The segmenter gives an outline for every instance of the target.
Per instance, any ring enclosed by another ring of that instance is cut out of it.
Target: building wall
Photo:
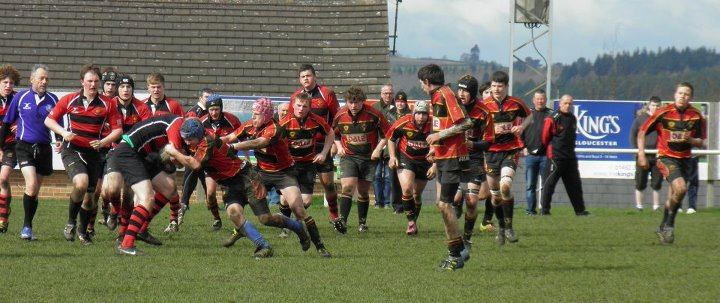
[[[145,78],[151,71],[165,74],[167,95],[178,98],[186,105],[194,103],[198,90],[208,86],[228,95],[288,96],[298,87],[297,70],[300,64],[311,63],[316,67],[320,81],[342,92],[352,84],[362,85],[372,94],[379,93],[381,85],[389,81],[388,34],[387,6],[385,0],[309,1],[292,0],[198,1],[163,0],[155,1],[130,0],[126,1],[74,1],[0,0],[0,63],[11,63],[23,73],[22,87],[28,84],[29,69],[36,63],[46,63],[51,71],[50,91],[79,89],[79,68],[86,63],[94,63],[103,67],[112,66],[135,77],[137,90],[146,90]]]

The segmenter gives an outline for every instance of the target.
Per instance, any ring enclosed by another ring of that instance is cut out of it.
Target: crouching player
[[[429,163],[426,158],[429,151],[429,146],[425,140],[432,131],[432,126],[429,122],[429,106],[426,101],[418,101],[414,106],[412,115],[406,115],[397,120],[390,128],[386,135],[390,159],[388,164],[391,169],[397,169],[402,195],[401,199],[408,222],[406,235],[416,235],[418,231],[416,223],[422,207],[422,193],[429,179],[434,178],[438,165]],[[400,153],[398,158],[398,149]]]
[[[269,244],[255,228],[243,215],[244,206],[249,205],[262,224],[279,228],[288,228],[297,234],[303,250],[309,249],[311,243],[309,237],[300,222],[278,214],[271,215],[265,197],[266,191],[261,182],[258,173],[246,162],[237,157],[236,151],[214,134],[206,130],[199,120],[195,118],[190,118],[183,123],[180,133],[188,148],[196,150],[194,156],[187,156],[170,145],[164,151],[178,162],[186,167],[195,171],[204,170],[208,176],[222,185],[227,186],[223,198],[227,206],[227,214],[235,226],[232,236],[224,242],[222,246],[229,247],[242,237],[248,237],[256,246],[255,257],[262,258],[271,257],[273,252]]]

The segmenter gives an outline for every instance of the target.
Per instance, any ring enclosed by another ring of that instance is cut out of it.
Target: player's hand
[[[382,150],[380,149],[374,149],[371,155],[371,160],[374,161],[380,159],[380,158],[382,154]]]
[[[346,153],[343,147],[337,147],[337,155],[340,157],[345,157],[346,155]]]
[[[474,146],[472,141],[467,140],[465,141],[466,147],[470,150],[472,150]]]
[[[12,125],[10,128],[10,132],[12,133],[16,133],[17,131],[17,125],[15,124],[16,125]]]
[[[527,148],[523,148],[522,152],[523,156],[528,156],[529,154],[528,150]]]
[[[324,162],[326,157],[325,156],[324,154],[317,154],[313,159],[313,161],[311,162],[319,164]]]
[[[437,165],[432,165],[428,170],[426,174],[428,180],[434,179],[437,173]]]
[[[106,145],[101,141],[103,140],[94,140],[90,142],[89,143],[93,149],[98,150]]]
[[[5,153],[1,150],[3,149],[0,149],[0,159],[2,159],[4,154]]]
[[[638,154],[637,165],[643,169],[645,170],[649,169],[649,165],[645,154],[643,152],[642,154]]]
[[[53,147],[53,148],[56,153],[60,153],[62,149],[62,145],[61,142],[55,142],[54,146]]]
[[[426,141],[428,144],[432,145],[439,141],[440,140],[440,136],[439,133],[434,133],[432,134],[427,136]]]
[[[396,169],[398,165],[398,161],[396,157],[390,157],[388,163],[389,168],[392,169]]]
[[[431,163],[435,163],[435,156],[434,149],[430,149],[430,150],[427,156],[426,157],[427,161]]]
[[[511,132],[517,135],[520,135],[522,133],[523,129],[523,127],[519,125],[516,125],[511,127]]]
[[[65,132],[64,132],[62,136],[63,138],[66,142],[71,142],[75,137],[77,135],[71,132],[67,131]]]

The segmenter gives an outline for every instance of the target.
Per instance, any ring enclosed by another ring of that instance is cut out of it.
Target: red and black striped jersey
[[[370,158],[373,151],[378,144],[379,139],[384,137],[390,127],[384,116],[378,111],[367,104],[363,103],[362,108],[356,116],[352,116],[347,106],[343,106],[338,112],[333,121],[332,127],[335,133],[335,140],[340,140],[343,147],[348,155]]]
[[[465,139],[472,142],[485,141],[492,143],[494,139],[494,123],[491,115],[489,109],[485,106],[481,100],[477,100],[465,106],[467,112],[473,123],[473,127],[465,132]],[[470,158],[475,159],[480,159],[484,158],[483,151],[470,148],[469,151]]]
[[[656,131],[658,135],[657,144],[658,152],[658,156],[665,156],[675,158],[691,158],[691,145],[689,139],[694,138],[707,139],[706,121],[701,112],[696,108],[689,106],[684,110],[680,110],[673,104],[669,104],[656,111],[654,115],[648,118],[640,128],[647,133]]]
[[[208,112],[207,108],[198,103],[190,108],[186,113],[185,116],[186,118],[195,117],[200,118],[206,115]]]
[[[464,121],[467,117],[467,113],[464,108],[451,89],[446,84],[436,89],[431,92],[432,118],[433,132],[440,132]],[[468,150],[465,144],[465,138],[464,134],[460,133],[438,141],[433,145],[435,152],[435,157],[437,160],[462,158],[468,156]]]
[[[117,96],[113,100],[116,102],[118,110],[122,118],[123,131],[126,132],[130,130],[135,124],[152,116],[150,110],[145,103],[138,99],[133,97],[131,101],[126,105],[121,102]]]
[[[407,157],[416,160],[425,161],[429,151],[429,145],[426,140],[427,136],[431,134],[432,130],[432,125],[429,121],[422,125],[416,125],[414,121],[413,115],[405,115],[396,120],[396,122],[390,127],[385,136],[388,140],[398,141],[398,150]]]
[[[87,100],[84,96],[82,91],[69,94],[60,99],[48,116],[59,123],[65,114],[69,121],[68,130],[76,135],[71,142],[66,142],[82,148],[92,148],[89,142],[101,139],[104,125],[107,123],[110,130],[120,129],[122,126],[122,120],[114,102],[110,99],[104,96],[98,94],[93,100]]]
[[[139,154],[144,156],[153,152],[159,152],[163,147],[169,143],[173,145],[176,149],[180,150],[184,148],[184,142],[180,134],[180,129],[184,120],[182,117],[174,115],[164,115],[160,116],[155,116],[139,122],[134,125],[131,129],[122,136],[124,142],[125,142]]]
[[[334,91],[326,86],[322,85],[316,85],[316,87],[310,91],[306,91],[302,88],[295,91],[290,98],[289,113],[292,113],[294,101],[297,95],[303,92],[308,93],[311,97],[311,112],[327,120],[327,125],[331,124],[339,109],[339,103]],[[280,117],[281,120],[284,117]]]
[[[311,112],[303,119],[299,119],[292,113],[287,115],[281,119],[280,124],[288,136],[290,153],[295,162],[304,163],[312,162],[316,154],[315,146],[316,146],[318,137],[323,138],[331,131],[330,126],[325,121],[325,119]]]
[[[491,97],[486,98],[483,102],[493,116],[495,139],[488,150],[491,152],[509,151],[523,148],[524,145],[519,135],[514,134],[512,131],[513,126],[519,125],[519,118],[524,118],[529,116],[531,112],[527,105],[521,100],[511,96],[507,96],[502,102],[497,102]]]
[[[1,96],[0,97],[0,127],[2,126],[4,117],[6,115],[12,100],[16,92],[12,91],[6,98]],[[14,142],[15,142],[16,132],[12,131],[7,133],[9,134],[4,138],[4,142],[5,146]],[[17,125],[14,121],[11,125]]]
[[[256,139],[261,137],[271,141],[268,146],[260,149],[256,149],[254,154],[257,160],[258,166],[262,171],[269,172],[276,172],[291,167],[294,163],[289,150],[287,137],[283,130],[276,121],[272,120],[257,130],[252,125],[252,120],[249,120],[234,132],[239,141]]]
[[[217,120],[212,120],[210,115],[205,115],[200,118],[206,130],[210,131],[217,136],[222,137],[232,133],[237,129],[241,127],[242,124],[238,118],[232,114],[227,112],[222,112],[222,117]],[[190,115],[187,116],[190,117]]]
[[[153,116],[159,116],[169,114],[176,115],[181,117],[185,116],[183,109],[179,102],[177,100],[164,96],[163,99],[156,103],[153,103],[150,97],[149,97],[143,101],[149,108]]]
[[[218,136],[211,135],[207,135],[199,143],[195,150],[194,156],[201,164],[203,170],[212,178],[217,181],[222,181],[234,177],[241,170],[244,165],[244,161],[237,156],[235,150],[230,147],[228,143],[223,143]]]

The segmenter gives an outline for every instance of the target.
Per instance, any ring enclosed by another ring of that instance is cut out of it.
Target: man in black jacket
[[[537,201],[537,185],[540,174],[545,172],[547,163],[546,150],[542,143],[541,137],[545,118],[551,116],[551,110],[546,107],[547,100],[546,91],[539,89],[534,93],[533,100],[532,116],[534,121],[522,132],[521,138],[525,145],[523,152],[525,156],[526,195],[527,208],[525,214],[532,215],[536,215]]]
[[[653,211],[657,210],[660,205],[660,190],[662,186],[662,176],[656,164],[656,155],[649,155],[648,158],[649,169],[644,169],[636,164],[635,179],[635,197],[636,209],[643,210],[643,192],[647,186],[648,180],[648,174],[650,174],[650,185],[653,191]],[[639,111],[637,116],[633,122],[631,129],[630,141],[634,149],[638,148],[637,143],[637,135],[642,124],[662,106],[660,98],[656,96],[651,96],[646,107]],[[651,132],[646,134],[645,139],[645,149],[656,149],[657,143],[657,132]]]
[[[577,216],[586,216],[590,214],[585,208],[583,197],[581,180],[578,168],[578,163],[575,151],[575,145],[577,124],[577,120],[572,111],[573,97],[569,95],[563,95],[560,100],[558,110],[549,117],[545,119],[542,136],[542,141],[547,150],[547,154],[549,161],[549,167],[547,177],[543,187],[541,204],[542,208],[542,213],[546,215],[550,215],[550,205],[553,193],[558,180],[562,178],[571,203]]]

